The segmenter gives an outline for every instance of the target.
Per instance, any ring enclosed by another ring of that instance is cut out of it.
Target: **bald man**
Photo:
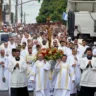
[[[32,70],[32,74],[31,79],[34,83],[34,80],[36,84],[35,85],[36,92],[36,96],[48,96],[49,95],[48,88],[48,70],[50,70],[50,64],[45,61],[43,55],[42,54],[38,54],[37,58],[38,56],[38,59],[34,65]]]

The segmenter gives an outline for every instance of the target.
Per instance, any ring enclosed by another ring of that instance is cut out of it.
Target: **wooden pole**
[[[52,40],[51,41],[52,37],[52,33],[50,27],[50,17],[48,17],[47,20],[48,26],[48,30],[47,28],[48,32],[48,41],[49,45],[48,43],[49,47],[50,48],[51,48],[51,44]]]

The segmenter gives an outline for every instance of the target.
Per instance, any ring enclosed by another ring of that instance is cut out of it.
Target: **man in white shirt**
[[[80,67],[82,70],[82,72],[80,84],[81,88],[80,92],[80,96],[94,96],[94,94],[96,91],[96,57],[95,59],[92,55],[92,49],[90,48],[89,47],[86,51],[86,53],[87,57],[85,57],[81,60]]]
[[[8,68],[11,73],[11,96],[29,96],[27,88],[28,79],[27,76],[27,71],[26,73],[27,69],[27,65],[25,60],[21,57],[20,56],[20,51],[18,50],[16,50],[16,56],[14,60],[13,58],[11,62],[8,66]]]

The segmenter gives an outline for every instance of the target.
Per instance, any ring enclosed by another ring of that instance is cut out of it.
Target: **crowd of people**
[[[5,42],[0,45],[0,91],[5,91],[9,90],[9,95],[12,96],[29,96],[28,91],[32,91],[34,92],[34,96],[94,96],[94,95],[96,91],[96,44],[93,49],[93,47],[89,47],[87,44],[86,40],[78,39],[71,40],[71,39],[67,34],[67,30],[65,26],[61,24],[62,25],[56,24],[50,25],[50,30],[51,28],[52,34],[52,39],[51,46],[52,48],[56,48],[63,51],[64,55],[57,60],[56,59],[56,64],[52,72],[51,68],[51,64],[47,61],[45,60],[43,55],[39,53],[38,55],[38,52],[43,48],[49,48],[48,43],[48,27],[49,25],[41,25],[37,24],[39,25],[29,25],[24,27],[22,31],[15,32],[15,35],[10,36],[9,41]],[[32,34],[29,33],[31,32]]]

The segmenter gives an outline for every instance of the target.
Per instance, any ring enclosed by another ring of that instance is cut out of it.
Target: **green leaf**
[[[51,17],[51,21],[55,22],[58,21],[62,21],[63,23],[62,19],[62,15],[64,11],[66,11],[67,4],[67,0],[43,0],[43,2],[40,9],[39,16],[38,15],[36,19],[38,23],[45,23],[48,16],[49,17],[50,16]],[[39,1],[41,0],[37,0]]]
[[[40,3],[40,0],[38,0],[38,3]]]

